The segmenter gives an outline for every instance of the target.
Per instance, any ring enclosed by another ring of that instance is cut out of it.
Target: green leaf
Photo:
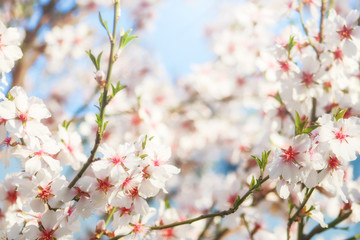
[[[281,97],[278,91],[277,94],[274,96],[273,97],[281,104],[283,104],[282,98]]]
[[[112,84],[111,83],[112,91],[112,95],[113,97],[120,91],[126,88],[128,86],[124,85],[120,85],[120,82],[117,82],[116,87]]]
[[[100,12],[99,13],[99,18],[100,22],[104,28],[108,31],[109,31],[108,28],[108,26],[107,21],[104,21]]]
[[[99,100],[98,101],[100,106],[102,106],[103,97],[103,93],[101,93],[99,97]]]
[[[291,35],[289,38],[289,41],[286,47],[288,52],[290,53],[292,49],[296,44],[296,41],[294,41],[295,36]]]
[[[86,51],[86,52],[90,58],[94,65],[97,70],[99,70],[96,58],[95,57],[92,53],[91,50],[90,50]]]
[[[347,110],[347,108],[343,109],[340,108],[336,109],[334,116],[334,117],[336,120],[337,121],[343,118]]]
[[[315,129],[319,127],[321,125],[312,125],[308,127],[304,130],[303,129],[303,133],[309,134],[310,133]]]
[[[15,100],[13,99],[15,98],[11,95],[10,90],[7,95],[7,98],[11,101]]]
[[[264,171],[268,162],[268,159],[270,155],[271,151],[271,150],[267,151],[264,151],[262,154],[262,161],[261,170]]]
[[[68,123],[65,119],[62,123],[62,125],[67,131],[71,123],[70,120]]]
[[[293,204],[289,201],[288,200],[289,209],[289,213],[290,215],[293,209],[294,209],[295,205]]]
[[[142,143],[142,149],[144,150],[146,146],[147,139],[147,135],[145,135],[145,138],[143,142]]]
[[[295,135],[299,135],[305,133],[305,127],[308,123],[308,119],[307,117],[303,120],[302,121],[299,114],[296,110],[295,115]],[[307,130],[307,131],[311,130],[311,128]]]
[[[109,121],[106,121],[103,126],[102,132],[103,131],[104,132],[105,131]]]
[[[257,163],[261,170],[262,163],[262,159],[261,161],[258,157],[251,155],[251,156]]]
[[[256,182],[255,178],[253,175],[252,178],[250,185],[250,188],[253,188],[255,186]]]
[[[101,58],[103,53],[102,51],[98,56],[96,60],[97,64],[97,70],[101,70],[100,69]]]
[[[119,50],[120,50],[126,47],[126,45],[134,39],[138,38],[138,36],[134,35],[130,35],[130,34],[132,30],[133,29],[130,29],[121,36]]]
[[[236,200],[235,201],[233,205],[233,207],[236,207],[240,205],[240,203],[241,199],[239,195],[238,195]]]
[[[112,97],[113,96],[107,96],[107,104],[111,101]]]

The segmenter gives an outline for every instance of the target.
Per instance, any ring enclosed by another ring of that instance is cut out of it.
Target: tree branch
[[[315,235],[323,232],[335,227],[337,225],[346,219],[351,215],[352,211],[350,209],[350,211],[342,215],[341,214],[334,220],[328,224],[328,228],[322,228],[320,224],[317,225],[309,234],[305,235],[303,239],[301,240],[309,240]]]
[[[322,43],[324,38],[323,33],[323,25],[325,16],[326,6],[327,0],[322,0],[321,3],[321,13],[320,17],[319,32],[319,42]]]
[[[179,222],[175,222],[170,224],[150,227],[150,230],[161,230],[165,229],[193,223],[204,219],[218,217],[218,216],[222,217],[235,213],[243,202],[246,200],[249,195],[253,193],[254,190],[258,188],[265,182],[269,179],[269,176],[264,177],[266,178],[261,179],[252,187],[245,193],[243,197],[236,201],[235,202],[233,207],[227,210],[223,211],[219,211],[214,213],[202,215],[198,217]],[[121,238],[126,235],[121,235],[123,236],[116,236],[110,239],[111,240],[116,240]]]

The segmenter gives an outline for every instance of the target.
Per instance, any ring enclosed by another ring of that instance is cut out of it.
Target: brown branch
[[[319,42],[322,43],[324,38],[323,33],[323,28],[325,15],[326,7],[327,0],[322,0],[321,3],[321,12],[319,28]]]
[[[45,43],[38,45],[36,43],[37,36],[40,30],[44,25],[48,24],[51,26],[57,25],[61,23],[66,23],[73,22],[74,18],[71,14],[79,7],[75,6],[67,12],[63,14],[59,13],[55,14],[56,0],[52,0],[47,4],[42,6],[42,15],[39,20],[35,28],[31,30],[27,29],[25,33],[25,37],[22,44],[21,48],[23,53],[23,57],[18,60],[12,72],[12,86],[24,86],[25,77],[28,69],[33,65],[38,58],[44,51],[46,47]]]
[[[309,240],[315,235],[323,232],[335,227],[337,225],[346,219],[351,215],[352,211],[350,209],[350,211],[344,214],[339,214],[339,216],[334,220],[328,224],[328,228],[322,228],[320,224],[315,227],[310,233],[304,236],[302,240]]]

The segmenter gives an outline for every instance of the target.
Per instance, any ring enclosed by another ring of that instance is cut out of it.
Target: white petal
[[[286,199],[289,197],[290,193],[289,188],[286,182],[287,181],[282,180],[280,181],[279,181],[276,187],[276,189],[278,193],[281,198]]]
[[[35,212],[41,212],[41,213],[45,211],[45,207],[43,202],[39,201],[41,200],[37,198],[35,199],[33,199],[30,203],[31,209]]]
[[[25,166],[25,171],[28,173],[32,174],[36,173],[40,168],[41,170],[41,161],[38,157],[34,157],[27,160],[26,159]]]
[[[0,102],[0,118],[7,119],[12,119],[16,117],[17,117],[15,104],[11,101],[9,101],[5,100],[5,101]]]
[[[33,104],[29,106],[29,110],[28,112],[29,116],[35,119],[40,120],[42,119],[51,117],[51,115],[47,108],[46,108],[45,104]]]
[[[349,56],[347,57],[351,57],[355,55],[357,50],[357,48],[355,44],[353,43],[354,42],[348,39],[345,39],[343,47],[342,47],[344,55]]]

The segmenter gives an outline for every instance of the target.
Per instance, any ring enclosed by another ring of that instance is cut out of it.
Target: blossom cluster
[[[161,144],[158,139],[146,135],[141,137],[132,144],[128,143],[120,145],[115,149],[105,143],[100,148],[101,157],[92,163],[91,167],[79,181],[72,188],[68,188],[69,182],[63,174],[63,166],[69,166],[78,171],[86,160],[82,148],[80,136],[75,132],[60,125],[58,131],[53,133],[40,121],[50,117],[50,113],[41,99],[34,97],[28,97],[23,88],[15,87],[10,90],[7,98],[0,103],[2,155],[1,159],[7,166],[11,158],[19,158],[24,171],[8,175],[0,188],[1,194],[0,203],[1,207],[0,218],[2,228],[7,230],[5,236],[9,239],[72,239],[74,233],[82,229],[78,217],[87,218],[94,213],[103,214],[110,209],[114,209],[113,234],[133,232],[138,233],[142,231],[141,219],[152,212],[145,199],[156,196],[160,190],[166,193],[165,184],[173,175],[179,173],[179,169],[168,163],[171,153],[170,148]]]
[[[78,218],[88,219],[91,215],[103,216],[96,226],[92,226],[90,239],[99,239],[102,235],[132,237],[137,234],[142,239],[200,239],[204,237],[234,239],[310,239],[313,234],[308,223],[309,218],[319,223],[321,231],[333,226],[326,220],[330,218],[352,224],[360,222],[360,196],[358,172],[352,165],[360,152],[360,69],[360,11],[351,9],[346,1],[325,1],[271,0],[251,0],[238,3],[230,2],[223,5],[219,19],[207,25],[204,33],[208,38],[215,60],[194,66],[191,73],[171,82],[164,68],[142,44],[133,43],[112,59],[105,51],[94,63],[96,70],[89,71],[82,61],[84,50],[94,45],[94,30],[86,24],[56,26],[44,34],[43,52],[49,64],[43,72],[59,78],[44,103],[40,98],[28,97],[23,87],[14,87],[0,104],[0,126],[1,160],[7,166],[16,158],[21,160],[22,172],[9,174],[0,187],[0,228],[7,239],[73,239],[76,232],[84,232]],[[107,65],[115,60],[111,78],[113,82],[106,108],[104,132],[101,132],[101,142],[91,163],[83,174],[71,176],[80,172],[87,163],[88,155],[85,151],[99,139],[99,116],[90,111],[83,113],[106,87]],[[137,34],[142,38],[143,30],[153,19],[161,0],[124,1],[124,11],[129,11]],[[88,13],[96,10],[96,6],[110,6],[105,1],[79,0],[76,6]],[[64,106],[74,104],[73,95],[80,95],[89,101],[73,115]],[[14,55],[8,55],[8,72],[20,56],[18,48],[19,38],[13,36]],[[268,220],[269,215],[289,223],[274,227]],[[115,81],[120,81],[126,88],[115,94]],[[93,48],[98,53],[107,47],[107,42]],[[247,196],[238,208],[234,208],[243,196]],[[74,65],[65,73],[58,71]],[[299,23],[279,25],[285,21]],[[179,226],[173,223],[193,223]],[[177,167],[171,164],[171,156]]]

